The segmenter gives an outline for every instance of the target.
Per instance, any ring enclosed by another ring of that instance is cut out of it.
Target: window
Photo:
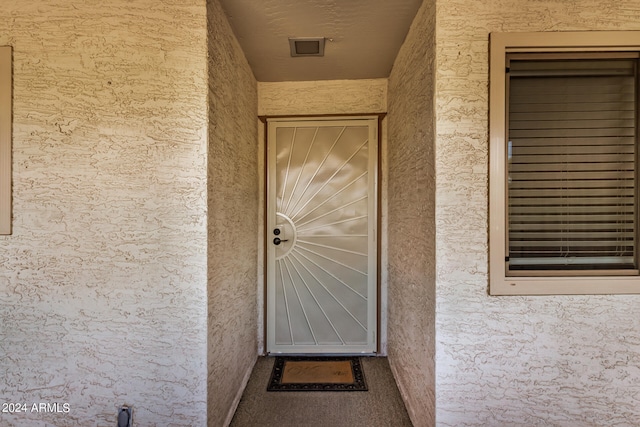
[[[639,236],[639,210],[638,87],[640,60],[640,32],[573,32],[569,33],[500,33],[491,35],[490,108],[490,293],[494,295],[523,294],[575,294],[640,293]]]
[[[2,46],[0,48],[0,234],[11,234],[11,163],[12,115],[12,47]]]

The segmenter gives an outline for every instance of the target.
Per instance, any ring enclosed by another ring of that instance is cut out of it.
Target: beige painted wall
[[[367,80],[343,80],[275,83],[271,82],[258,82],[258,111],[260,116],[278,116],[338,114],[361,114],[386,112],[387,102],[387,79],[369,79]],[[258,323],[259,327],[258,344],[260,353],[265,352],[264,321],[264,238],[264,196],[265,192],[264,173],[265,134],[264,126],[260,121],[258,134],[260,147],[259,170],[263,172],[260,178],[260,230],[258,278]],[[382,172],[380,183],[381,194],[382,222],[380,231],[382,268],[381,275],[381,331],[378,332],[381,345],[381,354],[386,354],[386,202],[386,153],[386,126],[383,120],[380,151],[382,158],[380,168]]]
[[[217,0],[209,0],[207,4],[209,24],[209,107],[208,198],[208,329],[208,427],[222,426],[230,421],[257,357],[257,316],[256,299],[258,227],[258,179],[257,90],[255,78]]]
[[[294,115],[349,114],[373,113],[386,112],[387,104],[387,79],[368,79],[364,80],[339,80],[319,81],[285,82],[278,83],[270,82],[258,82],[259,97],[258,112],[259,116]]]
[[[434,156],[435,134],[434,105],[435,65],[435,2],[426,0],[421,7],[394,64],[389,80],[388,149],[388,255],[389,270],[388,283],[388,351],[391,368],[412,420],[414,426],[433,426],[435,422],[435,182]]]
[[[176,425],[203,426],[206,421],[206,238],[206,147],[207,109],[206,84],[206,7],[200,0],[173,2],[139,1],[77,2],[45,0],[30,2],[4,2],[0,8],[0,43],[14,46],[14,165],[13,180],[14,210],[13,235],[0,237],[0,402],[69,403],[69,413],[16,413],[0,413],[0,426],[115,426],[118,405],[133,404],[136,426],[166,425],[169,419]]]
[[[559,426],[636,426],[640,415],[640,341],[638,337],[640,318],[637,314],[640,296],[487,297],[488,157],[488,36],[491,31],[640,30],[640,4],[637,0],[603,1],[598,0],[566,1],[491,0],[487,1],[445,0],[437,2],[437,145],[436,149],[437,299],[437,425],[450,426],[554,425]]]

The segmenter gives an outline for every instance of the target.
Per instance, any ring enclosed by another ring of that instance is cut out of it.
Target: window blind
[[[591,270],[637,270],[637,180],[637,58],[527,59],[521,54],[518,59],[508,58],[508,153],[507,219],[508,235],[508,271]]]

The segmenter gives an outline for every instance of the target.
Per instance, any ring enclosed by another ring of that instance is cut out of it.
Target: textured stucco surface
[[[259,115],[268,115],[272,116],[281,115],[350,114],[375,113],[387,112],[387,79],[366,79],[362,80],[341,80],[290,82],[258,82],[259,100],[258,109]]]
[[[396,60],[389,80],[388,149],[388,351],[390,364],[414,426],[433,426],[435,421],[435,184],[434,154],[435,136],[434,104],[435,54],[435,2],[426,0],[422,5]]]
[[[493,31],[640,30],[640,4],[635,0],[605,2],[596,0],[564,1],[493,0],[482,2],[446,0],[437,2],[437,144],[436,150],[437,296],[437,422],[443,426],[636,426],[640,417],[640,318],[636,313],[640,300],[637,296],[492,297],[487,296],[488,147],[488,34]]]
[[[13,235],[0,237],[0,402],[69,404],[69,413],[29,413],[0,414],[1,426],[115,426],[118,405],[133,404],[136,426],[194,426],[206,424],[206,102],[206,10],[204,2],[193,0],[174,2],[141,0],[137,1],[81,2],[43,0],[35,2],[4,1],[0,10],[0,43],[14,46],[13,173],[14,217]]]
[[[284,116],[307,115],[384,113],[387,108],[387,79],[364,79],[359,80],[310,81],[300,82],[258,82],[258,111],[260,116]],[[381,307],[379,339],[381,354],[386,355],[386,192],[386,120],[383,120],[379,148],[381,153],[380,176],[381,229],[379,233],[381,241],[380,303]],[[259,319],[259,351],[264,353],[264,330],[262,326],[264,321],[264,266],[262,260],[264,256],[264,240],[261,236],[260,243],[258,293]],[[261,155],[259,167],[260,171],[265,171],[264,158],[265,149],[264,132],[265,127],[261,122],[258,134]],[[265,190],[264,173],[260,177],[260,237],[263,233],[264,194]]]
[[[257,315],[256,298],[258,227],[258,179],[257,92],[256,81],[219,5],[218,0],[211,0],[207,2],[209,35],[209,104],[208,203],[208,252],[209,256],[208,289],[208,423],[210,427],[223,426],[232,416],[257,357]]]

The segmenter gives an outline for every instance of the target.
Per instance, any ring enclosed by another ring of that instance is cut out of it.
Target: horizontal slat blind
[[[509,270],[587,270],[636,269],[637,204],[636,59],[602,59],[550,60],[510,60],[508,128],[508,262]]]

